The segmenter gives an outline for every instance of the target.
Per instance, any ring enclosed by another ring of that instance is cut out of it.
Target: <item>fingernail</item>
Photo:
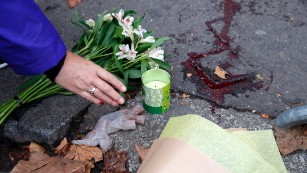
[[[102,105],[105,103],[102,101],[101,100],[99,104]]]
[[[124,86],[122,86],[121,89],[122,92],[124,92],[128,89]]]
[[[124,99],[122,98],[120,98],[119,101],[120,104],[123,104],[124,103]]]

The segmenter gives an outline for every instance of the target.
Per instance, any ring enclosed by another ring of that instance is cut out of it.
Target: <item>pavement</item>
[[[82,2],[73,10],[68,9],[68,5],[62,0],[47,1],[43,0],[37,0],[39,6],[55,26],[63,39],[67,47],[71,48],[83,31],[69,22],[69,16],[77,10],[83,17],[96,19],[99,12],[115,8],[120,9],[135,9],[140,17],[144,13],[147,13],[142,26],[149,30],[153,30],[156,36],[169,36],[174,39],[164,45],[168,61],[173,65],[172,78],[172,90],[171,109],[164,115],[147,115],[145,126],[139,126],[133,131],[122,131],[111,135],[115,142],[116,149],[129,150],[129,171],[135,172],[140,165],[134,147],[136,143],[146,147],[151,145],[153,140],[158,137],[170,117],[193,113],[200,115],[218,124],[224,128],[247,128],[251,130],[271,129],[273,118],[285,110],[298,105],[305,104],[307,99],[307,94],[304,89],[307,83],[307,41],[307,19],[304,15],[307,11],[307,2],[303,0],[294,0],[290,2],[283,0],[260,1],[250,0],[218,0],[202,1],[170,0],[166,1],[148,0],[113,1],[109,0],[89,0]],[[28,108],[22,117],[11,117],[4,126],[3,135],[16,142],[35,141],[52,146],[56,145],[60,139],[66,136],[71,126],[77,124],[80,114],[84,115],[84,119],[80,125],[80,131],[87,131],[92,128],[99,117],[119,109],[107,105],[99,106],[93,105],[77,96],[52,96]],[[9,68],[0,70],[1,82],[0,90],[1,94],[0,101],[1,103],[17,94],[16,87],[27,77],[15,75]],[[289,155],[282,157],[289,172],[298,173],[307,172],[307,159],[306,152],[300,150]],[[222,83],[213,73],[216,66],[223,67],[229,74],[229,78],[226,83]],[[141,102],[141,94],[137,95],[128,101],[124,107],[129,107]],[[200,77],[200,73],[195,67],[200,67],[209,80]],[[264,119],[259,114],[268,113],[272,119]],[[182,93],[190,94],[191,98],[181,98]],[[191,73],[191,77],[186,76]]]

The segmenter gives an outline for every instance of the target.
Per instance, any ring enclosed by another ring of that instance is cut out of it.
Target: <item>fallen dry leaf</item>
[[[278,98],[282,96],[280,93],[276,93],[276,97]]]
[[[106,154],[105,152],[104,161],[104,168],[102,172],[103,173],[129,173],[129,172],[125,167],[126,164],[128,160],[128,152],[126,151],[116,151],[114,147],[114,145]]]
[[[30,153],[41,152],[43,152],[44,154],[45,150],[42,146],[41,146],[38,144],[34,142],[31,142],[29,146],[28,145],[29,151]]]
[[[264,81],[264,78],[258,74],[256,76],[257,79],[262,81],[263,79]]]
[[[261,114],[261,118],[262,117],[266,119],[269,119],[270,117],[270,115],[268,114]]]
[[[304,135],[304,129],[306,129],[307,125],[299,125],[290,128],[286,130],[281,129],[275,126],[273,127],[276,138],[277,145],[282,155],[286,155],[291,153],[295,151],[300,149],[305,150],[307,149],[307,137],[305,136]]]
[[[189,98],[191,95],[184,93],[182,94],[182,98]]]
[[[141,164],[144,160],[149,150],[149,148],[144,148],[137,144],[136,143],[135,147],[140,160],[140,162]]]
[[[13,169],[10,173],[26,173],[28,172],[35,173],[82,173],[86,170],[83,163],[79,161],[75,161],[59,157],[50,157],[42,152],[34,152],[36,153],[32,153],[29,159],[29,161],[25,161],[23,160],[18,162],[18,163]]]
[[[62,150],[64,150],[68,144],[67,139],[68,138],[64,138],[60,143],[54,150],[55,153],[57,154],[61,154],[62,152]]]
[[[72,160],[76,160],[84,162],[86,166],[86,171],[84,172],[90,172],[91,168],[94,168],[93,160],[91,159],[94,159],[94,162],[97,162],[102,160],[102,150],[95,146],[88,146],[80,145],[68,144],[67,140],[68,139],[64,138],[59,145],[55,150],[55,153],[58,154],[63,154],[65,159],[66,158]]]
[[[192,73],[187,73],[188,74],[186,74],[188,78],[189,76],[189,79],[192,75]]]
[[[228,73],[218,66],[216,66],[215,69],[214,75],[215,74],[219,77],[223,79],[226,79],[226,76]]]

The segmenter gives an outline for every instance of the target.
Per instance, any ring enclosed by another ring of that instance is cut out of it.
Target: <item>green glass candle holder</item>
[[[169,110],[170,102],[170,77],[169,73],[164,70],[160,69],[153,69],[145,72],[142,76],[142,86],[143,104],[144,108],[148,113],[153,114],[162,114],[168,111]]]

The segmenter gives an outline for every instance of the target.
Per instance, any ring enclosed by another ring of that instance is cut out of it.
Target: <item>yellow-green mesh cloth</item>
[[[225,130],[214,123],[198,115],[186,115],[184,116],[171,118],[161,134],[160,138],[170,137],[182,140],[192,145],[201,152],[209,156],[224,166],[228,170],[233,173],[282,173],[287,172],[280,155],[273,135],[271,131],[245,132],[234,132],[230,133]]]

